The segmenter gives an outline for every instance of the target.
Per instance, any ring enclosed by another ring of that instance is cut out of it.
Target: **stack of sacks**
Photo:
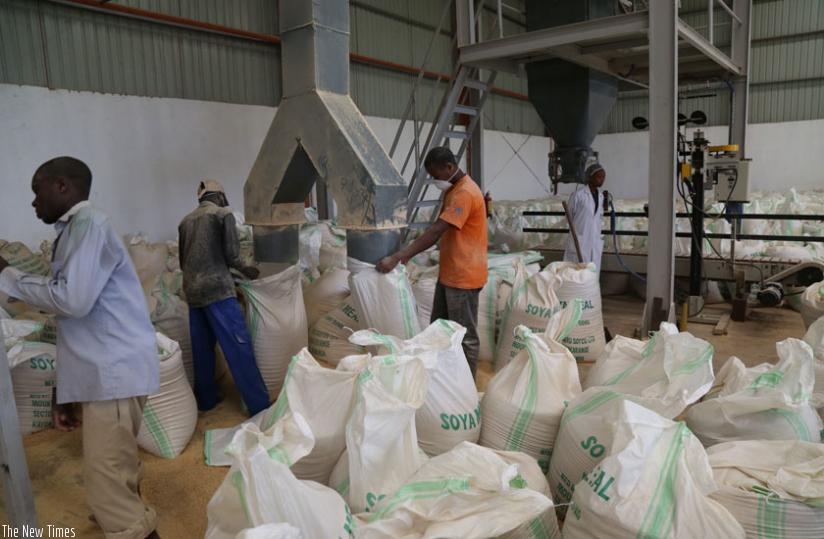
[[[39,254],[32,253],[26,246],[18,242],[8,242],[4,240],[0,240],[0,256],[7,260],[9,265],[27,273],[32,273],[38,275],[48,275],[50,271],[49,261],[46,257]],[[16,317],[25,312],[36,310],[18,299],[10,297],[0,292],[0,308],[12,317]]]
[[[421,333],[409,340],[403,341],[394,337],[381,335],[373,331],[358,331],[349,340],[363,346],[374,346],[378,354],[391,354],[417,358],[423,362],[429,375],[427,392],[422,407],[415,413],[418,443],[427,454],[432,456],[444,453],[463,441],[477,442],[481,431],[481,411],[476,387],[461,344],[466,331],[463,327],[453,321],[439,320],[430,325]]]
[[[301,460],[292,466],[292,471],[297,477],[326,484],[333,469],[345,448],[345,427],[354,403],[357,373],[323,368],[305,349],[292,359],[284,386],[275,404],[244,423],[253,425],[263,431],[267,431],[289,413],[299,414],[306,422],[316,437],[312,448]],[[208,465],[218,466],[231,464],[231,458],[226,454],[226,450],[239,428],[207,430],[204,444],[205,460]]]
[[[314,282],[319,276],[319,256],[322,240],[322,227],[325,226],[317,222],[317,217],[316,213],[309,214],[307,211],[307,218],[308,222],[301,225],[299,230],[298,241],[298,247],[299,257],[298,264],[301,270],[302,278],[304,284],[308,284]]]
[[[43,323],[33,321],[1,319],[2,333],[11,375],[11,379],[21,434],[27,435],[53,426],[52,415],[52,391],[56,384],[56,350],[54,344],[27,341],[26,338],[42,329]]]
[[[610,450],[596,443],[591,436],[583,441],[589,451],[606,454],[598,464],[586,470],[576,481],[571,507],[566,516],[563,534],[565,539],[598,539],[635,537],[644,538],[693,538],[704,537],[716,539],[745,538],[745,533],[741,526],[723,506],[706,496],[717,489],[705,450],[684,424],[673,422],[641,406],[626,400],[619,400],[616,407],[614,441]]]
[[[766,441],[741,441],[715,445],[707,450],[714,477],[720,488],[709,496],[721,504],[741,523],[748,537],[815,539],[824,537],[824,444],[804,442]]]
[[[408,339],[418,334],[420,330],[414,297],[405,266],[399,265],[389,273],[384,274],[376,271],[374,265],[349,258],[351,298],[361,317],[364,327],[375,329],[381,333]]]
[[[516,337],[515,330],[518,326],[525,326],[532,331],[540,333],[545,330],[548,321],[552,315],[562,307],[556,293],[557,275],[545,270],[529,277],[526,268],[521,261],[516,261],[516,271],[511,294],[507,302],[506,309],[501,321],[500,332],[496,350],[494,367],[496,371],[500,370],[524,349],[524,344]]]
[[[597,361],[589,370],[586,378],[581,385],[586,389],[591,387],[608,385],[611,380],[639,364],[643,359],[643,352],[647,345],[646,341],[616,335],[605,347]],[[671,328],[665,331],[672,332]]]
[[[585,264],[579,264],[568,262],[554,262],[545,269],[557,278],[556,285],[557,295],[562,305],[577,299],[582,299],[583,312],[577,327],[567,336],[563,342],[575,356],[579,360],[590,360],[598,358],[605,345],[605,335],[603,322],[598,271],[593,263]]]
[[[239,253],[242,263],[247,266],[254,266],[254,250],[253,229],[251,225],[246,225],[243,214],[236,211],[233,214],[235,218],[236,229],[239,242]]]
[[[246,299],[247,307],[247,323],[252,337],[256,360],[270,397],[279,394],[291,357],[308,345],[308,326],[302,293],[300,268],[296,265],[277,274],[252,281],[241,282],[238,286]]]
[[[743,375],[729,377],[722,391],[714,398],[707,399],[691,407],[685,419],[690,428],[707,447],[723,442],[743,440],[788,440],[821,441],[822,421],[810,401],[812,396],[815,379],[813,351],[804,341],[790,338],[776,344],[779,361],[774,367],[760,374],[748,383],[750,377]]]
[[[167,260],[169,257],[169,249],[166,243],[151,243],[145,235],[139,234],[131,234],[124,237],[124,241],[138,276],[141,283],[146,283],[153,280],[168,270]]]
[[[536,459],[545,474],[548,469],[558,429],[566,404],[581,392],[575,359],[569,351],[558,342],[576,326],[581,315],[581,301],[576,301],[551,318],[543,334],[536,334],[523,326],[519,326],[516,331],[526,347],[515,358],[496,374],[489,384],[482,400],[481,415],[483,419],[480,444],[484,446],[500,450],[521,451]]]
[[[334,367],[345,357],[352,355],[360,355],[365,353],[365,348],[349,342],[348,338],[356,331],[363,328],[358,310],[353,303],[351,296],[347,296],[333,309],[321,317],[309,330],[308,349],[316,358]]]
[[[421,328],[427,327],[430,323],[435,291],[438,282],[439,272],[439,265],[424,268],[419,268],[413,278],[410,271],[411,286],[417,308],[418,321]],[[481,317],[479,305],[479,323]]]
[[[160,380],[160,388],[158,392],[148,397],[143,410],[143,419],[137,439],[138,445],[145,450],[157,456],[169,459],[174,458],[182,452],[190,440],[196,427],[198,414],[196,401],[184,369],[180,348],[176,342],[158,332],[157,339]]]
[[[325,538],[352,537],[357,524],[343,499],[331,489],[316,482],[297,479],[289,467],[312,451],[314,444],[313,431],[299,413],[289,413],[269,429],[262,431],[254,424],[244,424],[234,436],[228,450],[233,465],[207,506],[208,526],[205,538],[210,539],[233,539],[244,530],[270,524],[288,524],[300,530],[302,537]]]
[[[808,328],[818,319],[824,316],[824,281],[813,284],[808,287],[801,296],[801,300],[800,311],[806,328]]]
[[[360,371],[356,388],[356,402],[346,427],[346,449],[331,474],[329,482],[346,500],[355,512],[373,511],[376,503],[401,488],[426,461],[428,457],[419,449],[414,414],[423,405],[427,390],[428,376],[423,362],[415,358],[397,358],[393,356],[382,356],[368,361],[367,366]]]
[[[349,273],[346,269],[332,268],[321,275],[317,280],[306,286],[303,290],[303,298],[309,327],[313,326],[325,315],[334,309],[349,296],[350,292],[348,283]]]
[[[626,416],[626,401],[634,402],[668,419],[678,417],[689,404],[698,400],[709,390],[713,383],[712,362],[712,346],[688,333],[678,333],[672,325],[664,323],[659,332],[655,333],[642,354],[642,360],[614,376],[601,386],[593,386],[571,401],[564,412],[550,465],[549,478],[554,500],[558,503],[569,502],[573,488],[585,473],[592,469],[605,457],[621,449],[617,435],[620,423]],[[598,362],[609,362],[609,358],[603,357]]]
[[[429,460],[401,487],[378,502],[368,514],[359,515],[365,521],[358,527],[356,537],[364,539],[387,539],[421,537],[442,537],[472,539],[499,537],[514,539],[528,538],[533,539],[558,537],[557,522],[551,514],[552,502],[546,495],[527,487],[527,483],[520,474],[519,465],[508,461],[493,451],[464,441],[452,450]]]
[[[179,296],[182,286],[182,274],[178,272],[166,272],[148,283],[147,290],[148,294],[147,299],[151,320],[157,332],[164,334],[177,343],[180,347],[184,369],[189,382],[192,386],[194,382],[193,361],[190,333],[188,304]]]
[[[804,337],[804,341],[812,348],[815,360],[814,371],[815,369],[815,381],[812,400],[813,405],[817,408],[820,415],[824,421],[824,317],[821,317],[811,325]]]

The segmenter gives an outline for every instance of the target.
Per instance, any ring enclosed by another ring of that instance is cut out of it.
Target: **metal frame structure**
[[[717,7],[731,13],[731,54],[727,54],[714,45],[712,31],[705,37],[678,17],[678,0],[657,0],[649,3],[649,10],[607,17],[494,39],[474,44],[466,24],[460,24],[473,9],[475,0],[456,0],[459,56],[460,64],[519,73],[522,64],[549,58],[559,58],[609,74],[621,80],[623,88],[648,88],[650,116],[649,181],[649,244],[647,263],[647,301],[641,325],[644,334],[665,320],[674,320],[675,314],[673,299],[675,222],[677,109],[679,83],[721,78],[731,81],[734,95],[729,142],[738,144],[741,158],[745,158],[752,0],[736,0],[732,9],[722,0],[708,0],[708,10],[713,13]]]

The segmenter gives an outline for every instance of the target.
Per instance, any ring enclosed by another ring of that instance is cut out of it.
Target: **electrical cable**
[[[628,267],[621,256],[617,238],[616,223],[616,214],[613,202],[613,198],[611,194],[608,194],[608,202],[610,209],[610,227],[612,232],[613,244],[616,257],[621,267],[635,277],[644,283],[647,283],[646,278],[638,274]]]

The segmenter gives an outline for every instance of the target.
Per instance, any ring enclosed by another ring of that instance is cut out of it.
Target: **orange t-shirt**
[[[442,284],[450,287],[462,289],[479,289],[485,286],[487,279],[487,253],[488,241],[486,207],[484,197],[478,186],[468,175],[464,175],[445,194],[443,208],[439,218],[451,225],[440,239],[440,262],[439,279]]]

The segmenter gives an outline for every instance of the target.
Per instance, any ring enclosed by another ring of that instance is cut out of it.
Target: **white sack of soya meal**
[[[688,410],[686,421],[690,428],[706,446],[730,441],[759,439],[764,440],[797,440],[817,442],[821,440],[822,421],[811,403],[815,378],[813,350],[803,341],[790,338],[776,344],[779,361],[772,369],[761,374],[745,387],[735,392],[709,399],[694,405]]]
[[[812,400],[812,404],[817,408],[820,416],[824,419],[824,316],[812,324],[807,331],[804,337],[804,341],[812,348],[815,360],[814,368],[815,372],[815,381]]]
[[[366,353],[365,348],[349,342],[348,338],[354,332],[364,328],[357,308],[350,295],[322,317],[310,328],[308,348],[314,357],[335,367],[342,358],[353,355],[360,355]]]
[[[425,366],[421,360],[384,356],[371,359],[365,369],[359,372],[356,387],[356,402],[346,426],[346,449],[332,473],[328,483],[344,496],[355,513],[370,511],[376,502],[400,488],[426,461],[426,455],[419,449],[415,424],[415,413],[424,402],[428,378]]]
[[[301,350],[291,361],[284,386],[274,405],[256,415],[243,424],[251,423],[265,432],[289,412],[300,414],[312,430],[315,440],[312,450],[292,467],[292,472],[299,478],[326,484],[331,472],[345,448],[345,427],[354,403],[357,373],[324,368],[305,350]],[[225,451],[239,427],[207,431],[204,444],[205,460],[208,465],[218,466],[231,464],[231,458]]]
[[[617,425],[615,434],[616,450],[585,473],[575,486],[571,505],[566,514],[563,535],[565,539],[684,538],[723,539],[744,539],[745,533],[741,526],[723,506],[707,496],[717,489],[703,446],[684,424],[673,422],[625,400],[631,423]]]
[[[375,266],[349,257],[351,297],[362,319],[363,327],[375,329],[381,333],[407,339],[412,337],[420,332],[414,296],[405,268],[401,263],[389,273],[384,274],[375,270]]]
[[[160,390],[146,399],[143,412],[143,420],[137,438],[138,445],[143,449],[157,456],[169,459],[174,458],[183,451],[191,439],[197,424],[198,413],[196,400],[186,375],[179,344],[164,335],[156,333],[158,351]]]
[[[412,281],[411,287],[415,299],[419,324],[421,328],[425,328],[430,324],[435,292],[438,281],[439,273],[439,266],[434,266],[421,270]]]
[[[824,281],[813,284],[806,288],[801,297],[801,303],[800,310],[805,327],[809,328],[813,323],[824,315]]]
[[[523,263],[516,261],[516,272],[511,293],[506,304],[506,308],[501,320],[499,337],[497,343],[494,366],[496,371],[500,370],[524,348],[524,344],[518,338],[514,329],[522,325],[534,332],[543,332],[550,317],[562,307],[556,293],[557,276],[545,270],[529,277]]]
[[[306,310],[308,326],[311,327],[326,314],[334,309],[351,294],[348,281],[349,275],[348,270],[337,268],[331,268],[324,273],[316,280],[303,289],[303,298]]]
[[[164,274],[151,283],[151,287],[148,291],[151,297],[150,306],[150,318],[157,332],[161,333],[178,343],[185,372],[190,385],[194,386],[194,370],[189,321],[189,308],[185,301],[175,294],[170,286],[170,281],[176,278],[176,274]]]
[[[466,331],[460,324],[446,320],[437,320],[412,339],[404,340],[379,334],[371,330],[357,331],[349,340],[360,345],[377,347],[377,354],[394,354],[401,357],[405,356],[423,361],[429,376],[425,400],[415,415],[416,428],[419,446],[429,455],[436,455],[447,451],[462,441],[477,442],[481,431],[481,413],[476,386],[461,344]]]
[[[125,235],[124,241],[133,264],[139,279],[141,283],[147,282],[167,271],[167,259],[169,255],[169,251],[166,243],[153,243],[149,242],[147,237],[141,234]]]
[[[235,536],[235,539],[306,539],[300,530],[288,524],[267,524],[253,528],[250,528],[242,531]]]
[[[552,508],[552,502],[547,496],[526,486],[517,464],[508,462],[493,451],[468,442],[463,442],[450,451],[429,460],[401,487],[377,502],[370,513],[361,515],[364,522],[357,527],[356,535],[357,539],[393,539],[401,537],[432,537],[475,539],[494,537],[555,537],[552,521],[548,521],[548,535],[507,535],[525,524],[533,522]]]
[[[575,327],[581,315],[581,301],[575,301],[551,318],[543,334],[537,334],[520,325],[516,330],[525,347],[518,355],[494,376],[488,385],[481,404],[482,426],[480,444],[497,450],[521,451],[536,459],[545,473],[548,469],[558,429],[566,404],[580,394],[581,390],[575,358],[559,341]]]
[[[257,280],[240,282],[239,287],[247,301],[247,321],[252,338],[256,360],[271,399],[279,393],[291,358],[308,344],[308,330],[306,312],[303,301],[300,268],[296,265],[277,274]]]
[[[544,472],[539,465],[536,459],[522,452],[516,451],[503,451],[495,450],[495,454],[502,458],[506,463],[517,465],[521,482],[516,481],[512,486],[521,486],[539,492],[551,500],[551,491]],[[561,535],[556,513],[553,505],[536,518],[522,524],[513,530],[498,537],[504,539],[560,539]]]
[[[52,409],[52,393],[57,380],[56,361],[56,348],[53,344],[25,341],[25,337],[41,330],[44,325],[40,322],[21,320],[2,319],[2,333],[11,375],[11,379],[21,434],[24,436],[53,426]]]
[[[641,340],[616,335],[605,347],[599,357],[589,370],[586,379],[581,383],[584,389],[596,386],[605,385],[608,381],[634,367],[643,360],[643,351],[648,343]]]
[[[603,321],[599,276],[596,266],[592,263],[582,264],[567,262],[552,262],[544,270],[556,276],[556,294],[563,305],[575,299],[583,300],[583,312],[577,327],[566,338],[562,344],[568,347],[578,360],[595,360],[602,351],[606,343]]]
[[[312,430],[299,414],[290,413],[264,432],[252,423],[244,424],[234,437],[228,449],[232,457],[232,466],[207,506],[208,525],[205,539],[232,539],[243,530],[273,523],[289,524],[300,530],[305,538],[347,538],[352,536],[356,524],[344,500],[334,491],[319,483],[297,479],[289,467],[312,451],[314,442]]]
[[[688,405],[697,401],[709,391],[713,384],[714,378],[712,363],[714,349],[709,343],[686,332],[679,333],[675,326],[666,322],[661,324],[660,330],[654,333],[641,352],[641,360],[614,375],[599,386],[594,386],[624,394],[627,398],[656,412],[667,418],[674,418],[681,414]],[[606,363],[610,361],[608,357],[603,356],[599,361]],[[624,353],[618,348],[612,348],[612,352]],[[627,358],[621,357],[622,362]]]
[[[780,538],[815,539],[824,537],[824,444],[798,441],[739,441],[715,445],[707,450],[714,477],[720,488],[709,496],[723,505],[742,525],[748,537],[761,538]]]

